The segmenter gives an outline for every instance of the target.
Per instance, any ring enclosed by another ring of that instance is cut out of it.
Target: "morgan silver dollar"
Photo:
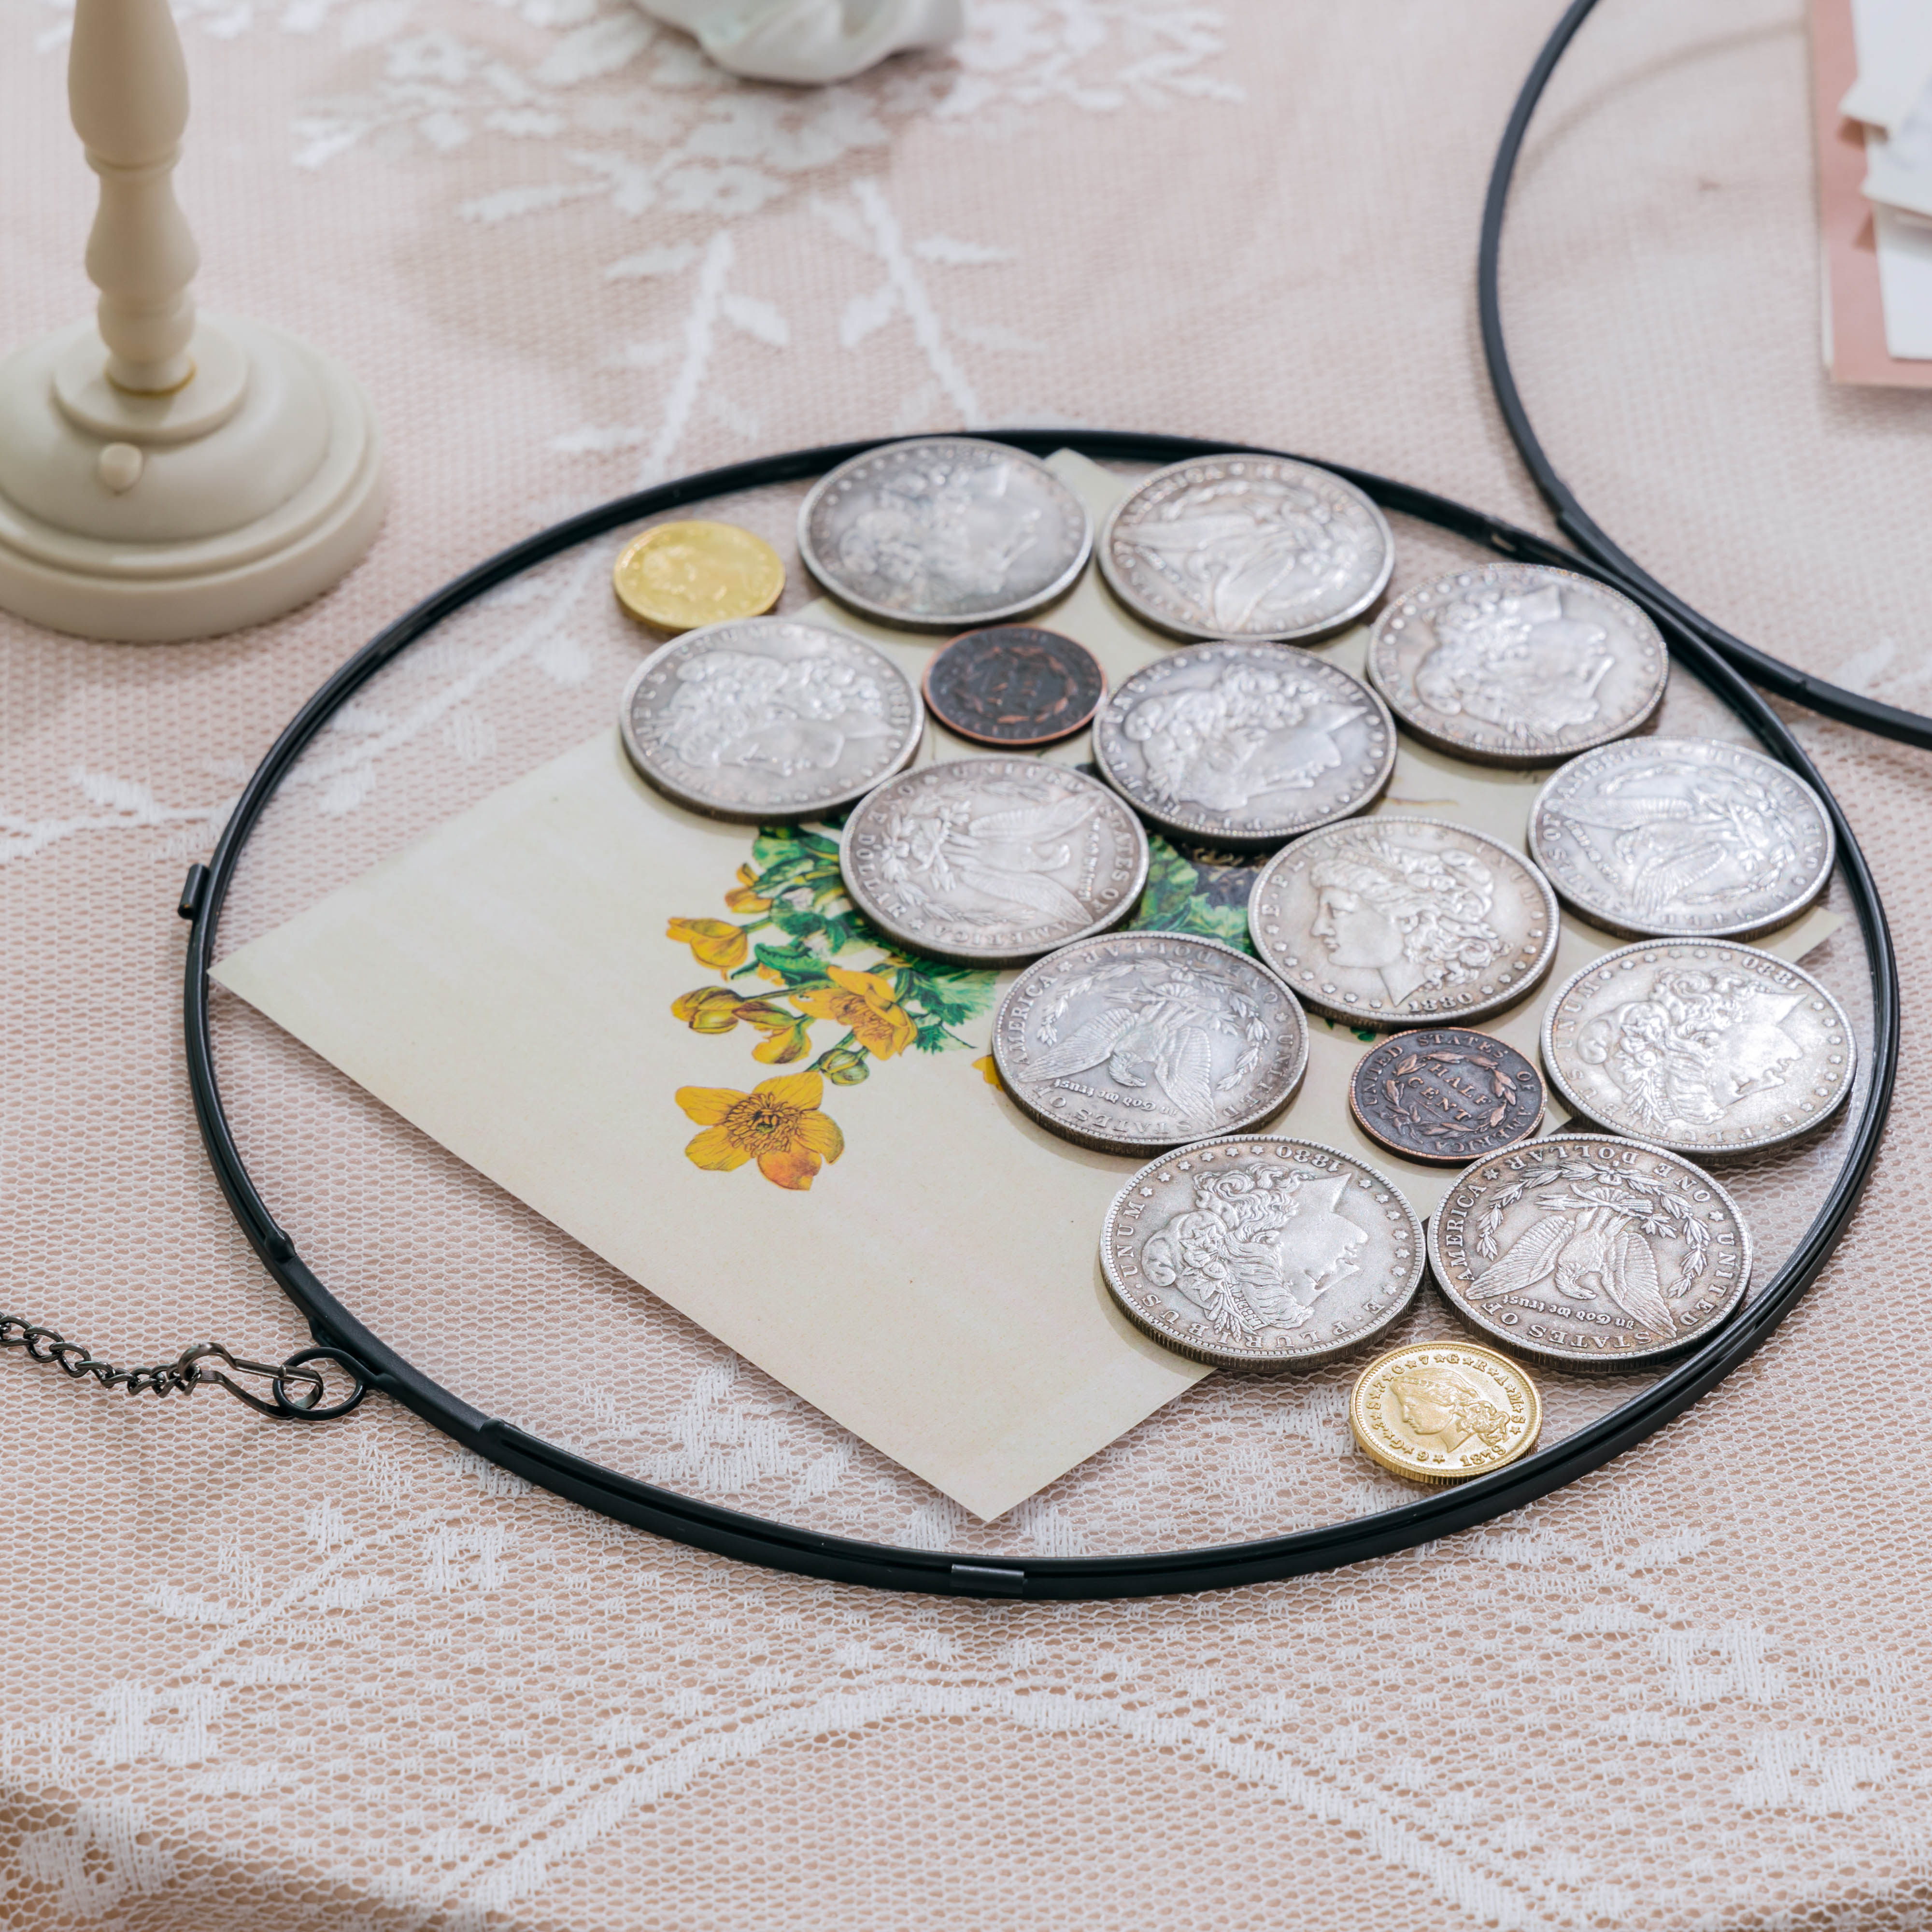
[[[909,682],[878,650],[850,634],[782,617],[735,620],[690,632],[652,654],[632,676],[620,704],[620,736],[633,764],[651,784],[682,804],[714,817],[755,823],[814,818],[844,808],[911,760],[923,733],[923,706]]]
[[[800,507],[799,549],[812,576],[842,603],[883,622],[919,629],[958,631],[998,622],[1034,610],[1072,586],[1092,548],[1091,524],[1083,503],[1048,466],[1028,454],[999,444],[964,437],[932,437],[890,444],[849,460],[818,482]]]
[[[1221,642],[1174,653],[1132,674],[1103,708],[1094,725],[1094,752],[1103,776],[1148,819],[1169,832],[1236,850],[1268,847],[1366,808],[1387,785],[1396,755],[1396,734],[1386,706],[1364,683],[1343,670],[1289,646]]]
[[[1146,836],[1134,814],[1106,786],[1066,766],[1027,757],[969,758],[907,771],[877,788],[852,812],[841,834],[839,864],[848,892],[862,912],[889,938],[914,950],[972,964],[1016,964],[1113,926],[1130,914],[1145,884],[1150,856]]]
[[[1566,1367],[1634,1367],[1705,1340],[1736,1307],[1748,1288],[1752,1262],[1750,1238],[1735,1201],[1713,1178],[1678,1154],[1638,1142],[1580,1135],[1555,1136],[1472,1166],[1430,1219],[1428,1254],[1433,1276],[1454,1311],[1468,1323],[1520,1354]]]
[[[1371,1166],[1322,1145],[1280,1136],[1222,1138],[1183,1148],[1140,1169],[1117,1195],[1103,1224],[1101,1264],[1106,1282],[1128,1319],[1163,1345],[1195,1360],[1230,1369],[1283,1369],[1312,1366],[1372,1342],[1405,1311],[1414,1294],[1424,1266],[1421,1227],[1400,1191]]]
[[[1428,742],[1474,760],[1518,766],[1552,763],[1635,732],[1658,708],[1669,680],[1669,652],[1650,618],[1628,598],[1581,575],[1538,566],[1495,564],[1456,573],[1394,596],[1377,618],[1366,656],[1369,680],[1402,721]]]
[[[1593,924],[1630,936],[1747,937],[1794,919],[1825,889],[1834,860],[1834,829],[1816,792],[1786,766],[1746,746],[1723,741],[1647,738],[1602,747],[1571,760],[1549,779],[1532,806],[1529,848],[1564,902]]]
[[[1308,1050],[1306,1020],[1292,994],[1260,964],[1217,941],[1168,932],[1147,931],[1106,936],[1062,949],[1029,968],[1007,992],[994,1018],[993,1052],[1004,1089],[1031,1118],[1066,1138],[1105,1151],[1136,1154],[1262,1124],[1288,1103],[1304,1075]]]
[[[1102,572],[1117,598],[1145,623],[1180,638],[1284,642],[1322,636],[1366,613],[1384,589],[1394,566],[1393,537],[1379,508],[1358,488],[1327,471],[1286,458],[1232,454],[1187,459],[1150,475],[1116,506],[1106,524],[1098,549]]]
[[[1298,840],[1274,856],[1255,881],[1249,904],[1250,932],[1259,955],[1310,1006],[1358,1025],[1387,1029],[1470,1019],[1514,1004],[1547,972],[1558,940],[1558,908],[1550,886],[1535,868],[1496,840],[1465,827],[1426,818],[1380,814],[1330,826]]]
[[[1646,941],[1609,953],[1571,976],[1552,996],[1542,1027],[1542,1057],[1553,1084],[1576,1114],[1605,1128],[1681,1152],[1720,1156],[1768,1146],[1802,1134],[1834,1112],[1850,1094],[1857,1061],[1850,1022],[1836,1000],[1808,974],[1754,947],[1724,941],[1675,940]]]

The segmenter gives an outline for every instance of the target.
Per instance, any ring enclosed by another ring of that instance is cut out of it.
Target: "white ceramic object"
[[[692,34],[711,61],[730,72],[753,79],[818,85],[849,79],[896,52],[948,44],[964,32],[963,0],[638,0],[646,14]]]
[[[197,316],[189,290],[200,256],[171,186],[188,109],[185,65],[167,0],[77,0],[68,76],[72,117],[101,187],[86,266],[100,292],[97,322],[78,323],[0,361],[0,607],[63,632],[122,641],[165,641],[229,631],[280,614],[328,588],[360,558],[380,523],[385,498],[380,441],[366,399],[345,372],[298,340],[260,325]]]

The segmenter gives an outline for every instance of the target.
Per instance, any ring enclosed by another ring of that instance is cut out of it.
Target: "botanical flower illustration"
[[[839,1129],[816,1108],[825,1082],[848,1087],[866,1081],[874,1061],[969,1046],[956,1029],[991,1009],[996,975],[988,970],[950,965],[892,947],[859,915],[844,894],[834,840],[796,827],[762,829],[724,903],[739,919],[676,918],[668,922],[667,938],[690,947],[695,961],[718,974],[721,982],[692,988],[672,1002],[672,1015],[700,1034],[729,1034],[742,1023],[760,1036],[752,1057],[766,1065],[802,1069],[742,1095],[726,1089],[681,1089],[678,1104],[709,1130],[691,1142],[687,1154],[700,1167],[728,1172],[755,1157],[767,1180],[800,1190],[843,1148]],[[814,1027],[834,1029],[814,1042]]]
[[[687,1087],[678,1089],[675,1099],[687,1115],[704,1128],[687,1146],[687,1156],[697,1166],[710,1170],[730,1172],[754,1159],[766,1180],[788,1190],[808,1190],[825,1162],[838,1160],[844,1149],[843,1136],[835,1122],[817,1108],[824,1085],[818,1073],[807,1072],[767,1079],[747,1094],[729,1089]]]
[[[1252,955],[1246,917],[1248,898],[1261,859],[1192,847],[1179,848],[1158,835],[1150,833],[1149,881],[1140,904],[1129,922],[1132,928],[1175,932],[1215,939]]]

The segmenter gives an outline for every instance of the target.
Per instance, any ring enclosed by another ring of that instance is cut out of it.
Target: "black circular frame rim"
[[[771,1522],[677,1495],[609,1470],[471,1407],[423,1373],[360,1322],[308,1266],[261,1196],[241,1157],[220,1096],[212,1046],[209,970],[220,914],[245,845],[284,776],[341,704],[412,644],[496,585],[578,544],[623,525],[722,495],[806,478],[890,439],[874,439],[782,454],[700,473],[614,500],[516,544],[440,590],[376,637],[324,682],[285,729],[248,782],[207,864],[190,869],[180,910],[191,922],[184,979],[184,1042],[190,1084],[204,1144],[229,1205],[264,1265],[308,1322],[317,1346],[353,1358],[370,1382],[465,1448],[552,1492],[658,1535],[723,1556],[837,1582],[955,1595],[1078,1601],[1226,1587],[1317,1571],[1411,1547],[1520,1508],[1601,1466],[1684,1411],[1751,1354],[1791,1310],[1824,1266],[1863,1191],[1889,1107],[1898,1056],[1900,993],[1891,938],[1873,879],[1842,812],[1802,748],[1774,711],[1702,635],[1664,608],[1653,610],[1679,661],[1724,698],[1770,750],[1816,786],[1831,814],[1874,976],[1873,1078],[1832,1194],[1774,1279],[1712,1340],[1626,1402],[1556,1445],[1502,1469],[1371,1516],[1256,1541],[1174,1552],[1083,1558],[964,1556],[875,1544]],[[1583,572],[1626,589],[1606,571],[1546,540],[1430,491],[1359,471],[1328,464],[1389,509],[1428,522],[1508,556]],[[1068,446],[1096,459],[1160,464],[1230,449],[1226,442],[1136,433],[1016,430],[991,436],[1037,455]]]
[[[1594,520],[1560,476],[1536,434],[1510,368],[1502,318],[1499,286],[1501,243],[1508,203],[1524,141],[1537,106],[1564,55],[1598,0],[1573,0],[1536,57],[1515,102],[1495,158],[1483,210],[1478,269],[1479,322],[1484,359],[1494,395],[1514,446],[1561,530],[1596,567],[1595,573],[1641,604],[1661,626],[1668,619],[1676,635],[1694,638],[1734,670],[1779,697],[1858,728],[1920,748],[1932,748],[1932,718],[1861,695],[1809,674],[1740,640],[1652,578]]]

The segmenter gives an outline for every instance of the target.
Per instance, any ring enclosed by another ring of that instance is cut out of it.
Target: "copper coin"
[[[1437,1165],[1462,1166],[1504,1150],[1533,1134],[1543,1118],[1546,1090],[1532,1062],[1501,1040],[1472,1029],[1450,1028],[1408,1031],[1392,1036],[1373,1048],[1357,1065],[1349,1087],[1351,1111],[1360,1129],[1377,1143],[1413,1160]]]
[[[1106,677],[1096,659],[1080,644],[1059,633],[1029,626],[1002,626],[970,632],[956,639],[934,657],[924,676],[924,691],[931,714],[958,736],[983,745],[1017,748],[1048,744],[1070,736],[1090,723],[1106,694]]]

